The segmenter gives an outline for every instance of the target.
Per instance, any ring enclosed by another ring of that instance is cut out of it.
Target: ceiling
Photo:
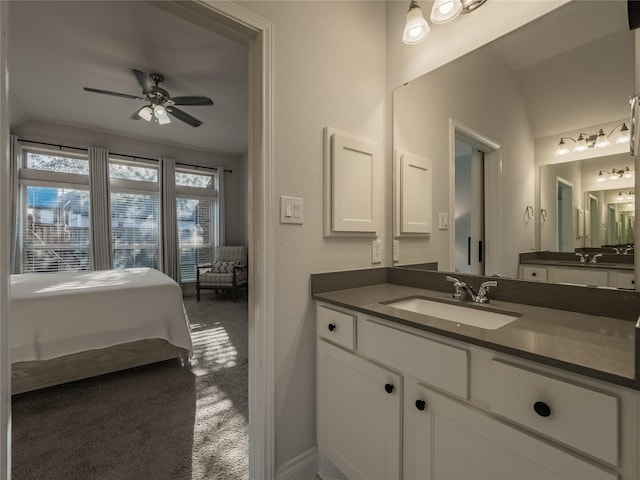
[[[31,119],[52,121],[63,124],[106,131],[131,137],[211,151],[241,154],[247,153],[247,138],[248,48],[207,29],[193,24],[147,2],[137,1],[92,1],[88,2],[30,1],[12,1],[9,6],[9,70],[11,126],[16,126]],[[139,96],[142,91],[131,69],[164,75],[165,80],[162,86],[173,96],[206,96],[214,100],[214,106],[181,106],[180,109],[201,120],[204,124],[195,128],[174,118],[170,124],[164,125],[130,118],[143,104],[137,100],[85,92],[83,86]]]
[[[614,0],[600,1],[593,0],[572,2],[493,42],[490,46],[514,71],[526,102],[534,138],[538,138],[585,128],[619,120],[629,117],[629,97],[634,94],[635,80],[635,43],[634,34],[628,27],[626,1]]]

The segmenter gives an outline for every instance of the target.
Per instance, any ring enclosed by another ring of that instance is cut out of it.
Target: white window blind
[[[197,266],[211,263],[215,244],[217,224],[216,211],[215,206],[217,199],[214,187],[215,174],[184,170],[176,172],[176,198],[178,233],[180,254],[180,274],[182,283],[196,282]]]
[[[154,165],[137,164],[111,159],[110,163],[112,238],[114,268],[128,268],[141,267],[158,268],[159,264],[160,236],[159,231],[159,219],[158,168]]]
[[[88,186],[88,160],[80,156],[25,149],[20,174],[20,195],[21,199],[20,226],[20,241],[21,269],[23,273],[49,272],[86,270],[90,268],[90,200]]]

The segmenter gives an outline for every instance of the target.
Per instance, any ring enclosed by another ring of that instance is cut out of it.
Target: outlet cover
[[[380,240],[376,240],[372,241],[372,263],[374,264],[378,264],[382,262],[382,241]]]
[[[393,261],[395,262],[399,262],[400,260],[400,244],[399,240],[394,240],[393,243]]]

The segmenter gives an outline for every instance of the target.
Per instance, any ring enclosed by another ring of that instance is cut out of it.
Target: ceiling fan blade
[[[148,93],[152,87],[152,83],[150,79],[150,76],[146,73],[136,69],[132,69],[132,71],[136,77],[136,78],[144,93]]]
[[[84,87],[84,90],[88,92],[103,94],[120,97],[139,100],[144,100],[143,98],[138,96],[121,93],[103,90],[90,88],[88,87]]]
[[[190,105],[194,106],[205,105],[214,105],[213,101],[209,97],[193,96],[182,96],[178,97],[171,97],[175,105]]]
[[[167,112],[171,115],[180,120],[194,127],[200,126],[203,122],[190,115],[183,111],[172,106],[166,108]]]

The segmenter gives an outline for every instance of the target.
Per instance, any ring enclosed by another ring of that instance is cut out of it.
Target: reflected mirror
[[[400,198],[404,198],[395,174],[394,237],[399,243],[398,267],[437,262],[439,270],[519,277],[521,254],[548,250],[573,255],[576,248],[632,243],[635,224],[635,200],[628,201],[634,178],[629,187],[602,185],[594,180],[593,186],[569,173],[552,172],[550,165],[577,166],[592,160],[598,171],[609,172],[615,167],[635,170],[628,143],[616,143],[622,124],[629,125],[629,97],[634,94],[635,57],[634,32],[629,30],[626,1],[572,1],[499,39],[397,88],[393,94],[393,136],[394,160],[410,155],[424,159],[431,165],[432,187],[429,199],[433,221],[429,234],[412,234],[399,229]],[[600,129],[611,145],[595,147]],[[555,154],[561,139],[569,149],[563,156]],[[541,181],[545,173],[554,177],[551,187]],[[587,146],[573,151],[578,142]],[[478,188],[464,182],[475,181]],[[460,161],[465,156],[471,164]],[[624,202],[616,199],[623,193]]]

